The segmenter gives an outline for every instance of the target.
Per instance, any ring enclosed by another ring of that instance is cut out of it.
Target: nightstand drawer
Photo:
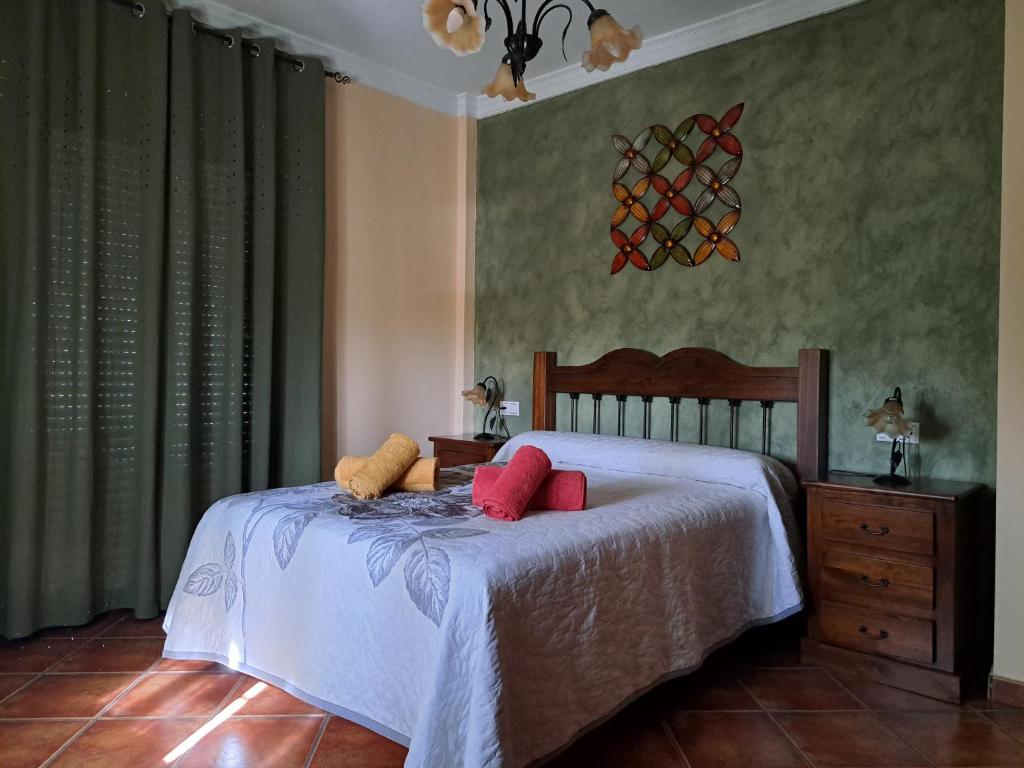
[[[818,621],[822,637],[825,642],[868,653],[890,656],[924,664],[932,664],[934,660],[934,625],[932,621],[894,616],[852,606],[822,601],[818,610]]]
[[[934,569],[929,567],[849,554],[826,549],[822,554],[820,565],[820,579],[822,598],[848,600],[861,604],[891,610],[903,607],[932,610],[934,606]]]
[[[487,462],[489,459],[485,453],[479,452],[472,452],[462,451],[445,447],[447,448],[438,448],[437,453],[440,467],[445,468],[457,466],[477,464]]]
[[[826,500],[821,504],[821,533],[824,538],[887,551],[900,552],[931,556],[934,552],[935,530],[934,513],[855,504]]]
[[[506,441],[502,438],[495,438],[478,440],[471,434],[463,435],[439,436],[430,436],[429,440],[434,444],[434,455],[438,458],[440,467],[444,468],[490,462]]]

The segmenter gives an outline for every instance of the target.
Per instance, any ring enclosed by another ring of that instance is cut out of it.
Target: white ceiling
[[[176,0],[175,5],[193,8],[204,19],[219,26],[242,26],[252,33],[273,36],[294,52],[319,54],[330,67],[341,69],[358,81],[446,112],[484,116],[516,106],[478,97],[480,88],[491,80],[504,52],[505,20],[497,2],[490,2],[494,24],[480,53],[461,58],[437,46],[423,28],[420,0]],[[561,0],[573,9],[573,21],[566,40],[567,63],[562,57],[560,40],[567,16],[563,10],[548,15],[541,33],[546,45],[526,70],[527,86],[545,98],[638,69],[851,4],[860,0],[603,0],[603,4],[625,27],[639,25],[645,34],[645,46],[627,62],[606,73],[586,73],[580,65],[582,54],[589,46],[586,5],[578,0]],[[526,1],[530,20],[539,0],[510,0],[511,5]]]

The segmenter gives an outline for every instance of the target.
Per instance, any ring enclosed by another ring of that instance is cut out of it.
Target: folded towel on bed
[[[528,505],[528,510],[581,511],[586,507],[587,478],[583,472],[575,470],[551,470],[531,498]],[[484,465],[476,468],[473,485],[473,506],[482,506],[482,501],[505,470],[499,466]]]
[[[406,472],[419,458],[419,445],[411,438],[403,434],[395,433],[370,457],[365,464],[348,482],[348,489],[358,498],[366,500],[378,498]]]
[[[419,458],[412,465],[388,490],[402,492],[425,492],[438,490],[439,476],[439,460],[435,458]],[[348,483],[365,465],[369,458],[358,456],[345,456],[340,459],[336,467],[334,474],[336,481],[341,488],[348,489]]]
[[[547,476],[551,469],[550,458],[541,450],[531,445],[524,445],[515,453],[502,473],[481,500],[481,504],[484,514],[497,519],[509,521],[517,521],[521,519],[529,504],[530,500]]]

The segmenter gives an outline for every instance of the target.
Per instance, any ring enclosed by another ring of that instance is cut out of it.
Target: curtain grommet
[[[132,13],[136,18],[141,19],[145,16],[146,12],[146,6],[141,2],[134,2],[132,5]]]

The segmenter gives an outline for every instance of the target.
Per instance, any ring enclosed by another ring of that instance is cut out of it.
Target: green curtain
[[[192,532],[203,511],[218,498],[243,491],[319,480],[323,246],[324,88],[321,63],[303,56],[303,67],[277,58],[269,40],[245,46],[236,30],[225,30],[230,42],[194,29],[191,16],[147,0],[143,16],[114,0],[46,0],[35,3],[4,3],[0,9],[0,409],[0,636],[19,637],[50,625],[82,623],[110,607],[130,607],[141,617],[154,616],[170,597]]]

